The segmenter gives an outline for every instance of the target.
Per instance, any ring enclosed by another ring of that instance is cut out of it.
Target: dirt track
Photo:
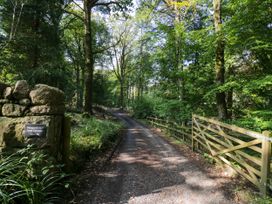
[[[226,194],[223,189],[225,180],[222,178],[210,178],[203,172],[191,161],[170,145],[158,136],[154,134],[148,129],[139,124],[122,112],[115,114],[126,123],[128,128],[127,133],[117,155],[106,170],[97,175],[97,181],[95,186],[82,192],[80,195],[78,203],[89,203],[100,204],[104,203],[108,204],[113,203],[148,204],[227,204],[234,203],[226,198]]]

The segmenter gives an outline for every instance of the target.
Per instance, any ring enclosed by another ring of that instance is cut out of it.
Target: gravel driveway
[[[226,204],[235,203],[227,198],[223,189],[223,178],[210,178],[191,161],[169,144],[146,128],[136,122],[124,113],[115,114],[126,123],[128,130],[123,142],[118,151],[118,153],[109,166],[104,172],[100,172],[97,176],[97,181],[95,186],[81,193],[78,203],[89,203],[100,204],[104,203],[108,204],[113,203],[146,204]]]

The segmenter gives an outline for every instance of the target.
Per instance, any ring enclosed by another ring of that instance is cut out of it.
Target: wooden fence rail
[[[168,121],[152,117],[147,118],[152,125],[165,129],[166,129],[175,135],[179,139],[181,139],[190,144],[193,149],[207,153],[217,160],[225,163],[260,189],[262,194],[266,195],[269,183],[269,177],[271,162],[270,163],[271,149],[271,143],[270,132],[267,131],[260,133],[224,123],[215,120],[196,115],[192,115],[192,123],[187,123],[178,124],[172,121]]]

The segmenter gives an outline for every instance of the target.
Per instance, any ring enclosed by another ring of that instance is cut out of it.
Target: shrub
[[[115,122],[106,120],[101,120],[93,117],[91,118],[81,118],[80,122],[78,126],[74,127],[72,131],[71,142],[71,158],[76,165],[78,169],[75,169],[76,171],[80,169],[86,160],[89,159],[96,154],[100,153],[105,150],[109,147],[114,144],[117,139],[118,134],[122,126],[120,123]]]
[[[165,119],[174,120],[178,122],[184,121],[186,120],[190,120],[192,111],[192,107],[188,104],[186,105],[179,100],[175,99],[164,99],[160,97],[158,97],[154,95],[144,95],[143,97],[136,100],[133,105],[132,108],[134,115],[134,117],[144,119],[149,116],[154,116]]]
[[[153,113],[153,105],[149,97],[142,97],[138,99],[133,103],[132,108],[134,116],[134,117],[138,118],[142,118],[143,119],[147,117],[152,115]]]

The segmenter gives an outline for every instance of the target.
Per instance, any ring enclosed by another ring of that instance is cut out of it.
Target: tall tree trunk
[[[94,62],[92,48],[92,40],[91,21],[91,12],[90,1],[88,0],[84,0],[84,32],[85,30],[84,36],[85,64],[86,75],[85,88],[85,97],[84,101],[85,101],[84,111],[92,115],[93,114],[92,110],[93,100],[93,80]]]
[[[125,92],[124,87],[124,83],[123,78],[120,82],[120,102],[121,110],[125,109],[124,108],[124,90]]]
[[[85,69],[86,68],[82,67],[81,72],[81,84],[80,99],[80,110],[83,110],[84,105],[83,101],[84,102],[85,85]]]
[[[183,65],[182,54],[181,41],[181,37],[182,37],[179,29],[180,29],[181,20],[180,17],[180,11],[178,7],[178,0],[176,0],[174,5],[175,21],[174,19],[175,29],[175,68],[177,72],[183,72]],[[177,81],[177,85],[179,94],[179,98],[182,102],[184,99],[184,89],[185,83],[184,85],[184,80],[182,77],[178,76]]]
[[[218,86],[223,85],[225,81],[224,53],[225,45],[224,38],[222,33],[222,29],[221,8],[221,0],[213,0],[214,12],[214,21],[215,31],[217,36],[217,40],[215,62],[215,69],[216,75],[215,80]],[[219,119],[227,119],[228,114],[227,113],[226,95],[225,92],[221,92],[216,94],[216,99]]]
[[[227,96],[227,102],[228,114],[228,118],[231,119],[233,118],[233,89],[232,89],[228,91]]]
[[[232,88],[227,92],[226,103],[227,101],[228,114],[228,118],[231,119],[233,118],[233,95],[234,89]],[[232,67],[234,66],[230,67],[228,72],[228,76],[233,76],[235,75],[234,71],[234,67]]]
[[[36,43],[32,46],[34,46],[32,59],[29,59],[33,62],[31,62],[32,66],[33,69],[37,69],[39,65],[40,52],[39,41],[39,32],[41,16],[38,1],[35,1],[35,12],[33,20],[33,24],[32,28],[34,35],[34,41]]]
[[[79,111],[81,107],[80,98],[81,87],[80,82],[80,67],[77,63],[76,68],[76,86],[77,90],[76,97],[76,107]]]

